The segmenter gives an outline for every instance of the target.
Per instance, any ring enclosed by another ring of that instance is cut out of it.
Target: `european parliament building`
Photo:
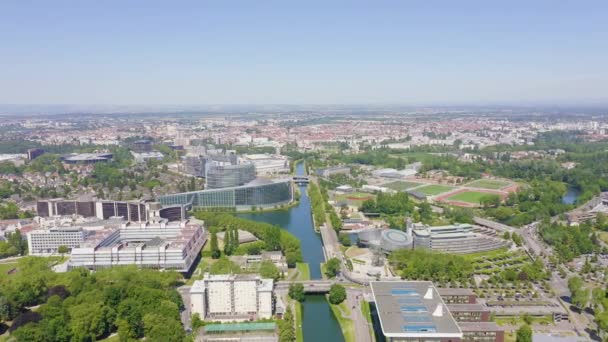
[[[293,194],[292,181],[288,179],[274,181],[262,179],[256,179],[244,185],[217,189],[211,189],[160,196],[159,201],[164,206],[180,204],[181,205],[191,204],[195,208],[230,208],[238,210],[247,210],[253,207],[270,207],[290,203],[293,199]]]

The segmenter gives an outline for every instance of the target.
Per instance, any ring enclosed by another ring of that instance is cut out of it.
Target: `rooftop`
[[[424,281],[381,281],[370,283],[376,305],[383,334],[387,337],[401,338],[405,337],[416,338],[462,338],[462,332],[448,310],[432,282]]]

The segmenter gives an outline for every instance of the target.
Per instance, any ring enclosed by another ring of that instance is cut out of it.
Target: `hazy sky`
[[[168,1],[5,0],[0,2],[0,104],[236,104],[284,103],[288,104],[371,103],[419,104],[480,103],[608,103],[608,1],[534,1],[465,1],[461,0],[335,1],[261,1]]]

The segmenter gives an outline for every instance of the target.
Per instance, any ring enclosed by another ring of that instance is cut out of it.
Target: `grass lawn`
[[[447,192],[454,189],[454,187],[445,185],[428,185],[416,189],[415,191],[420,192],[426,195],[432,196]]]
[[[326,279],[328,278],[325,272],[326,272],[326,265],[325,263],[321,263],[320,265],[320,269],[322,277],[322,279]]]
[[[408,190],[409,189],[419,185],[422,185],[422,183],[403,181],[393,181],[395,182],[386,183],[381,186],[385,187],[398,191]]]
[[[375,341],[375,334],[373,329],[373,325],[371,313],[370,303],[362,299],[360,304],[362,315],[367,319],[370,335]]]
[[[510,185],[511,185],[511,183],[504,181],[488,179],[480,179],[466,184],[466,186],[471,187],[481,188],[488,189],[494,189],[496,190],[501,189]]]
[[[306,263],[296,263],[296,269],[298,270],[299,274],[297,279],[295,280],[310,280],[310,269],[308,264]]]
[[[491,194],[480,192],[471,191],[467,191],[465,192],[461,192],[447,198],[448,201],[454,201],[465,202],[475,204],[480,204],[480,201],[485,197],[491,195]]]
[[[360,248],[356,246],[350,246],[345,253],[346,256],[350,258],[357,257],[362,255],[367,254],[368,251],[366,249]]]
[[[508,248],[503,248],[495,250],[486,252],[475,253],[473,254],[467,254],[466,257],[471,259],[472,260],[481,258],[484,259],[501,255],[507,252],[508,252]]]
[[[8,276],[8,274],[7,273],[14,268],[16,268],[18,264],[16,262],[14,263],[4,263],[0,264],[0,274],[3,276],[1,277]]]
[[[601,231],[597,231],[597,232],[599,239],[606,243],[608,243],[608,232]]]
[[[302,312],[302,305],[299,301],[294,301],[295,311],[296,336],[296,342],[304,342],[302,324],[303,319]]]
[[[344,338],[345,342],[356,342],[356,338],[355,334],[354,323],[351,319],[342,317],[342,314],[349,316],[351,312],[345,301],[338,305],[329,304],[334,315],[340,325]]]
[[[357,192],[353,192],[353,193],[342,194],[338,195],[335,196],[335,200],[339,202],[344,201],[355,204],[355,205],[359,205],[363,202],[369,199],[374,199],[376,196],[372,194],[366,193]]]

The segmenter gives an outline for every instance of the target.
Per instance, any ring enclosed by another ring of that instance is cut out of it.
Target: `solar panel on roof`
[[[432,322],[431,318],[427,315],[404,315],[402,316],[405,322],[414,322],[418,323],[425,322]]]
[[[418,296],[417,290],[409,289],[401,288],[403,289],[398,288],[395,288],[391,289],[391,294],[394,296]]]
[[[436,326],[434,325],[404,325],[402,329],[406,332],[436,332]]]
[[[425,306],[421,306],[416,305],[412,306],[400,306],[400,311],[405,312],[427,312],[427,310]]]
[[[419,298],[413,297],[414,298],[410,297],[406,298],[398,298],[397,301],[400,304],[422,304],[422,302]]]

